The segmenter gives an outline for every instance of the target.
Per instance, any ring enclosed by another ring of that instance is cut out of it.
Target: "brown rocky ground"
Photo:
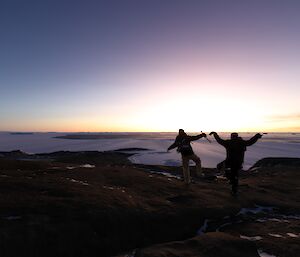
[[[2,154],[0,164],[0,256],[112,256],[135,251],[135,256],[242,256],[258,256],[257,249],[261,249],[278,256],[296,256],[299,252],[299,220],[281,216],[300,214],[299,191],[299,167],[267,167],[242,175],[239,198],[233,198],[229,193],[229,185],[225,179],[213,179],[214,170],[206,169],[207,178],[198,180],[187,188],[180,180],[148,171],[166,171],[176,175],[180,169],[169,167],[133,166],[127,160],[128,155],[117,153],[79,152],[81,153],[61,152],[49,155],[28,156],[20,154]],[[271,212],[258,213],[253,216],[245,214],[237,215],[242,208],[256,207],[254,205],[275,207]],[[274,221],[261,219],[275,218],[288,220],[289,227],[284,226],[284,222],[277,222],[274,229]],[[207,228],[203,229],[204,235],[196,236],[198,231],[208,218]],[[263,239],[255,241],[240,236],[251,237],[261,235]],[[268,234],[281,234],[286,238],[275,237]],[[221,226],[220,232],[214,232]],[[295,235],[290,237],[287,233]]]
[[[216,232],[212,232],[204,235],[191,238],[183,241],[179,241],[168,243],[162,245],[141,249],[143,250],[137,250],[135,254],[136,257],[150,257],[173,256],[180,256],[193,257],[197,256],[202,257],[213,257],[217,256],[228,257],[241,257],[239,256],[248,257],[259,256],[257,250],[255,246],[252,242],[235,237],[224,233]]]

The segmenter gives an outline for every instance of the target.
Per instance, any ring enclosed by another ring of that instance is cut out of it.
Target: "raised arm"
[[[262,135],[258,133],[250,139],[249,140],[245,140],[246,146],[250,146],[257,142],[258,139],[262,137]]]
[[[226,145],[226,140],[221,139],[217,133],[216,132],[212,132],[208,135],[213,135],[217,142],[223,146],[225,147]]]
[[[189,136],[189,141],[194,141],[199,139],[203,137],[206,137],[206,134],[205,133],[201,133],[201,134],[194,136]]]

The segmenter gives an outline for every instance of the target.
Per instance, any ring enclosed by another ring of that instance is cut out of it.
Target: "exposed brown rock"
[[[135,167],[129,164],[117,164],[124,161],[124,155],[111,155],[114,165],[109,164],[106,160],[107,155],[95,154],[85,156],[81,154],[72,164],[72,154],[67,153],[67,159],[59,161],[61,157],[66,157],[64,152],[60,157],[57,152],[55,158],[42,158],[42,160],[15,160],[2,157],[0,161],[0,256],[111,256],[138,248],[144,254],[151,250],[151,245],[169,242],[168,248],[178,244],[172,244],[173,241],[183,241],[181,251],[185,252],[183,248],[195,242],[195,248],[186,249],[187,254],[196,254],[206,236],[212,244],[223,245],[222,241],[227,242],[224,250],[235,254],[243,243],[251,248],[253,244],[264,249],[271,249],[275,255],[279,248],[269,247],[268,243],[250,243],[240,238],[238,229],[224,231],[227,235],[216,233],[198,237],[189,242],[188,238],[193,238],[206,219],[213,220],[217,223],[226,216],[235,216],[242,207],[252,207],[256,204],[276,207],[276,210],[286,214],[300,213],[299,196],[299,168],[263,168],[259,172],[245,173],[241,180],[240,194],[238,198],[231,198],[229,186],[226,180],[213,180],[201,179],[187,188],[180,180],[145,171],[145,167]],[[290,256],[300,251],[296,244],[289,251]],[[170,167],[165,170],[179,175],[179,169]],[[283,249],[287,244],[283,241],[277,244]],[[299,225],[291,232],[296,234]],[[206,170],[208,174],[215,170]],[[213,225],[208,231],[214,231]],[[169,249],[175,253],[177,249]],[[199,256],[197,255],[181,255],[185,256]],[[94,164],[95,166],[82,164]]]
[[[135,257],[174,257],[178,256],[193,257],[241,257],[239,256],[248,257],[259,257],[255,244],[252,242],[245,240],[223,233],[217,232],[212,233],[208,233],[202,236],[198,236],[187,240],[168,243],[155,246],[136,251]]]

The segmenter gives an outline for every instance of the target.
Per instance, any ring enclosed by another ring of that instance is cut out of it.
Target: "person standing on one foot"
[[[190,184],[191,182],[189,167],[189,161],[192,160],[195,162],[196,166],[196,172],[197,176],[201,176],[202,174],[201,166],[201,162],[200,158],[196,155],[195,155],[191,146],[191,141],[194,141],[206,136],[205,132],[195,136],[190,136],[185,133],[183,129],[179,129],[179,133],[175,140],[175,141],[170,147],[169,145],[168,151],[172,149],[177,147],[177,151],[181,153],[182,159],[183,172],[184,180],[185,184]]]
[[[208,135],[213,135],[218,143],[226,148],[226,160],[218,164],[218,167],[225,166],[225,169],[230,169],[226,176],[230,181],[232,185],[232,194],[235,195],[237,194],[238,186],[238,172],[242,169],[242,165],[244,161],[244,156],[247,146],[250,146],[257,142],[258,139],[262,137],[262,135],[258,133],[249,140],[245,140],[238,136],[238,133],[231,133],[231,139],[227,140],[222,140],[216,132],[212,132]]]

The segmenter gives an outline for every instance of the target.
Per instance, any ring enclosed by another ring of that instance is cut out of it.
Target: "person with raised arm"
[[[217,168],[220,169],[220,167],[225,166],[226,173],[226,177],[229,179],[232,186],[232,195],[236,197],[238,190],[238,180],[239,172],[242,168],[244,160],[245,152],[248,146],[250,146],[257,142],[258,139],[262,137],[262,135],[258,133],[249,140],[245,140],[239,137],[238,133],[231,133],[231,139],[225,140],[220,138],[216,132],[212,132],[208,135],[213,135],[217,142],[221,145],[225,147],[226,151],[226,159],[222,162],[217,165]]]
[[[187,135],[183,129],[179,129],[179,132],[176,138],[174,143],[170,146],[169,145],[168,151],[177,147],[177,151],[181,154],[182,158],[183,174],[185,184],[188,185],[192,182],[191,181],[189,166],[189,161],[191,160],[195,162],[196,166],[196,175],[200,177],[202,174],[201,161],[200,159],[194,152],[191,145],[191,142],[199,139],[206,136],[205,132],[195,136],[191,136]]]

